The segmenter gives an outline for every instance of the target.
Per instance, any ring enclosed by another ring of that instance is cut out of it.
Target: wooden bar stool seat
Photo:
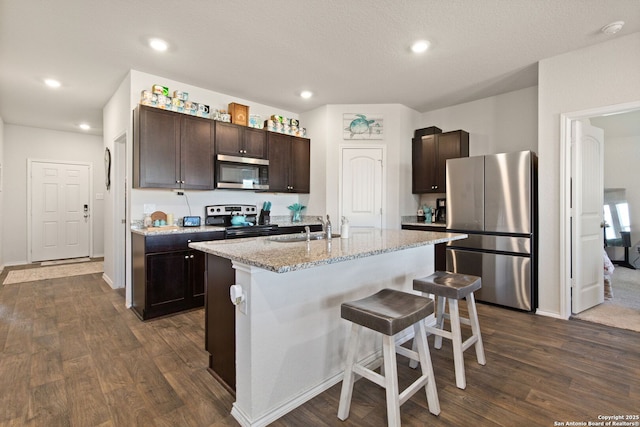
[[[386,389],[387,415],[389,426],[400,426],[400,406],[421,388],[425,386],[429,411],[435,415],[441,413],[428,346],[424,319],[434,312],[434,304],[432,299],[391,289],[384,289],[373,295],[353,302],[346,302],[341,305],[341,317],[352,322],[338,413],[338,419],[346,420],[349,414],[355,377],[356,373]],[[359,336],[363,327],[381,333],[383,340],[383,376],[356,362]],[[401,393],[399,392],[396,359],[396,352],[422,364],[422,375]],[[413,325],[415,336],[413,350],[396,344],[394,336]]]
[[[433,275],[413,280],[413,288],[425,294],[431,294],[437,297],[436,318],[436,326],[424,326],[427,332],[435,335],[434,347],[439,350],[442,345],[442,337],[452,340],[456,383],[457,387],[461,389],[466,388],[466,383],[463,354],[471,345],[475,345],[476,357],[479,364],[485,366],[486,362],[474,296],[474,292],[481,288],[481,278],[477,276],[440,271],[436,271]],[[466,299],[469,318],[460,317],[458,307],[458,300]],[[462,342],[461,323],[471,327],[472,335],[466,340]],[[451,326],[450,332],[444,329],[444,319],[449,319]],[[449,314],[445,313],[445,304],[448,300]],[[412,361],[410,366],[415,367],[417,362]]]

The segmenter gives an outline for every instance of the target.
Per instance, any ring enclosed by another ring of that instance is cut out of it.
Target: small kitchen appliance
[[[434,222],[439,223],[446,223],[446,198],[437,198],[436,201],[435,215]]]
[[[228,239],[246,237],[254,237],[278,234],[278,226],[270,224],[266,225],[260,225],[257,223],[258,215],[258,208],[254,205],[250,205],[239,204],[235,205],[211,205],[205,207],[205,225],[214,226],[225,227],[225,238]]]
[[[269,160],[253,158],[224,155],[218,154],[216,158],[216,172],[215,176],[216,188],[220,189],[253,190],[269,190],[268,175]]]

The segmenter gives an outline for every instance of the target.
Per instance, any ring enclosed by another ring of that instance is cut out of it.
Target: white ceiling
[[[102,134],[102,109],[130,68],[299,113],[327,104],[400,103],[422,112],[536,85],[538,60],[640,31],[640,0],[627,0],[244,0],[0,0],[0,117],[7,123],[77,132],[77,123],[87,122],[95,128],[90,133]],[[149,37],[162,37],[170,43],[170,51],[160,54],[150,50],[146,43]],[[431,40],[432,48],[421,57],[411,54],[408,45],[420,38]],[[598,30],[616,19],[627,23],[619,34],[609,37]],[[54,91],[45,87],[41,80],[47,77],[58,78],[64,86]],[[311,100],[300,99],[297,93],[307,88],[316,94]]]

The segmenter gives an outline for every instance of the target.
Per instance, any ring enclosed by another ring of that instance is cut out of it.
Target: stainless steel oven
[[[269,190],[268,175],[269,160],[261,159],[233,156],[219,154],[216,158],[216,188],[223,189]]]
[[[255,237],[279,234],[278,225],[257,225],[257,207],[254,205],[246,205],[240,204],[238,205],[211,205],[205,207],[205,225],[225,227],[225,239],[231,239],[247,237]],[[233,225],[232,219],[237,216],[243,217],[242,225]]]

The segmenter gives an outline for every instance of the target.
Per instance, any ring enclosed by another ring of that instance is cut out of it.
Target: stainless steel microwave
[[[216,158],[216,188],[223,189],[264,190],[269,190],[268,175],[269,160],[253,158],[224,155],[219,154]]]

